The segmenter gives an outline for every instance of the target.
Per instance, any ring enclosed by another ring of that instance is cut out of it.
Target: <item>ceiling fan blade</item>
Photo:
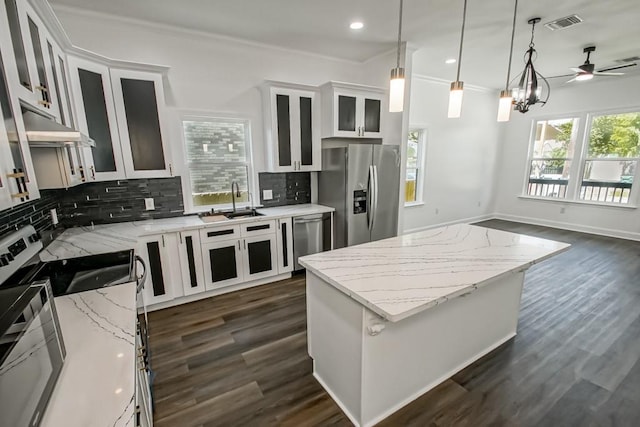
[[[548,79],[561,78],[572,77],[576,75],[574,74],[564,74],[566,75],[561,75],[546,77]]]
[[[630,67],[637,66],[637,63],[628,63],[630,64],[626,64],[618,66],[606,68],[596,71],[599,72],[604,72],[611,71],[619,69],[626,68]]]
[[[576,73],[582,73],[585,71],[579,68],[573,67],[568,68]]]
[[[569,79],[567,82],[564,83],[570,83],[578,80],[574,77],[574,79],[573,77],[570,81]]]
[[[619,73],[601,72],[594,72],[594,75],[601,76],[620,76],[626,74],[624,73]]]

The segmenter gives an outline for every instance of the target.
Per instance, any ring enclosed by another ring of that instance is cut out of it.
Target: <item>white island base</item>
[[[314,376],[356,426],[372,426],[515,336],[524,277],[524,270],[503,275],[471,292],[396,322],[389,322],[308,270],[306,279],[309,353],[313,360]]]

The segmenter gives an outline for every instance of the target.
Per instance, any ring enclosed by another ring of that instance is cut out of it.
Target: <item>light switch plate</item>
[[[154,198],[145,198],[145,210],[155,210]]]
[[[263,190],[263,200],[272,200],[273,198],[273,191],[271,190]]]

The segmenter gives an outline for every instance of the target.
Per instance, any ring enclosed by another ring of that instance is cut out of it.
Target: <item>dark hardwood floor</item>
[[[573,245],[570,250],[531,268],[526,275],[517,336],[513,339],[383,421],[379,426],[640,426],[640,243],[522,224],[493,220],[479,225],[567,242]],[[157,426],[214,426],[283,425],[287,426],[352,425],[311,374],[311,361],[306,352],[304,275],[288,280],[150,313],[152,364],[157,374],[154,387],[156,403],[155,422]]]

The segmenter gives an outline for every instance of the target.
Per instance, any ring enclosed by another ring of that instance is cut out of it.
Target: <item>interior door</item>
[[[399,197],[400,167],[400,154],[398,146],[386,145],[379,145],[374,147],[373,152],[373,164],[377,172],[377,176],[376,183],[378,187],[377,191],[379,195],[374,207],[373,218],[373,224],[371,232],[371,241],[397,236]]]
[[[347,182],[347,246],[351,246],[370,241],[370,232],[369,228],[370,220],[370,191],[371,187],[370,170],[373,154],[373,146],[369,144],[349,144],[348,151],[347,169],[348,173]]]

